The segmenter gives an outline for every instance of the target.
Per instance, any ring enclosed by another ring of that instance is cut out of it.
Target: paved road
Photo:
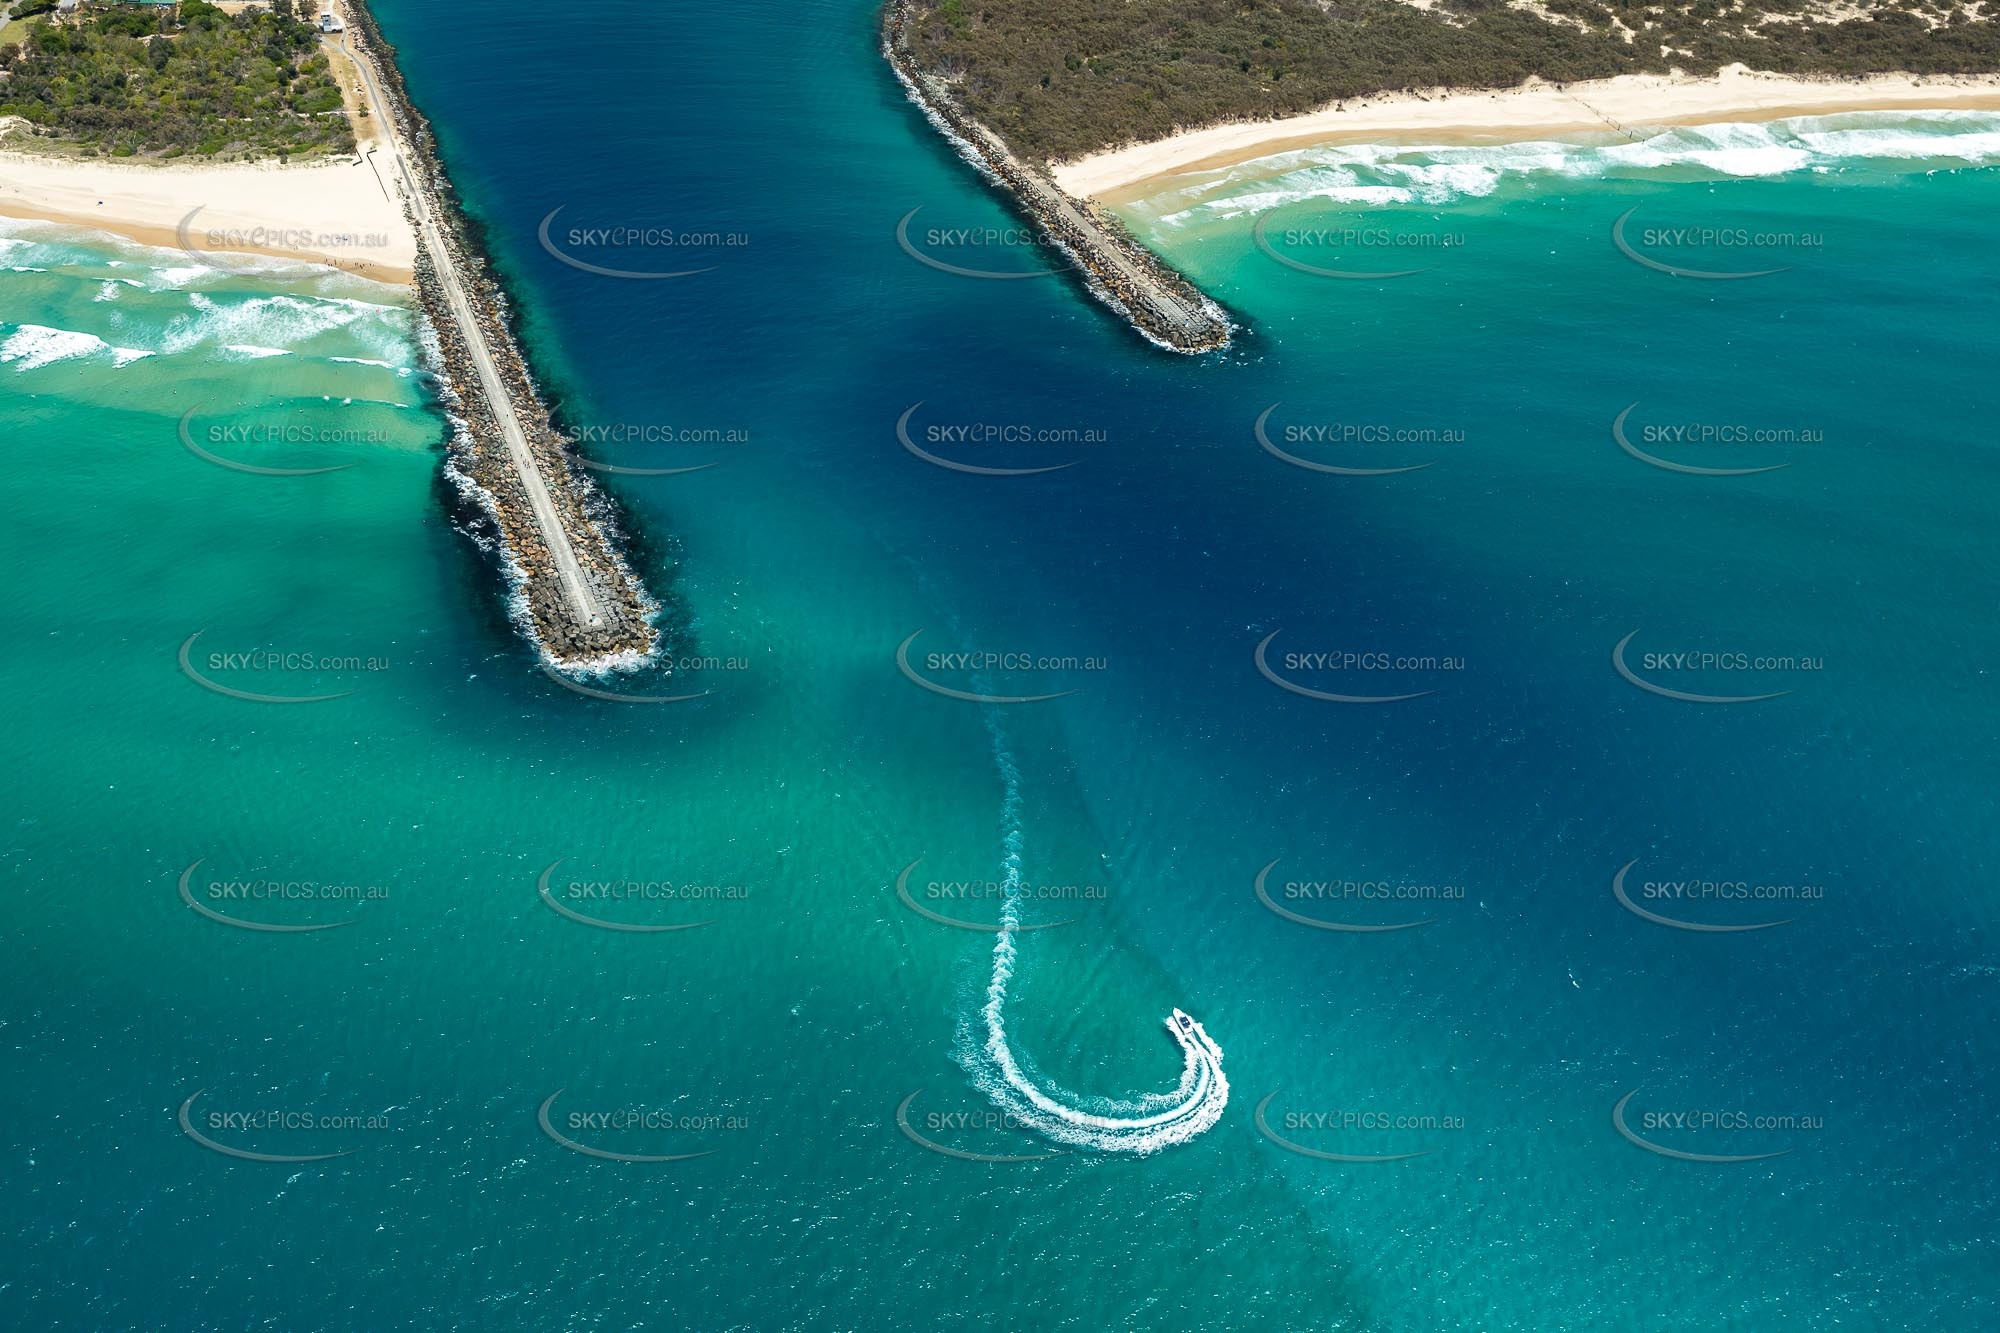
[[[388,100],[379,88],[370,62],[347,48],[345,32],[336,43],[323,36],[321,40],[348,56],[362,76],[379,135],[393,155],[424,244],[478,374],[492,414],[500,426],[510,458],[520,478],[542,539],[552,558],[572,608],[581,624],[595,627],[604,624],[605,616],[585,577],[566,530],[530,448],[517,411],[496,367],[481,325],[450,256],[440,224],[433,215],[424,193],[418,188]]]

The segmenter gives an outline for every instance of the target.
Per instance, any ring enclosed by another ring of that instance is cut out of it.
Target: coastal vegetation
[[[1433,0],[1422,7],[1402,0],[915,0],[909,51],[924,68],[949,81],[962,105],[1024,156],[1063,159],[1200,125],[1292,115],[1372,93],[1439,88],[1510,88],[1534,75],[1558,83],[1630,73],[1711,73],[1732,62],[1785,74],[1847,76],[1883,71],[1955,75],[2000,70],[2000,23],[1946,0],[1859,0],[1838,9],[1806,0]]]
[[[353,134],[315,26],[300,18],[293,0],[273,0],[270,7],[249,7],[233,15],[204,0],[185,0],[176,6],[92,2],[75,11],[34,19],[23,40],[0,46],[0,116],[24,119],[44,147],[90,155],[180,157],[288,157],[353,150]],[[15,6],[12,31],[41,0]]]

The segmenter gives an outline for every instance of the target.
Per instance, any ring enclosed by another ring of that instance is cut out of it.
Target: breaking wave
[[[1866,112],[1800,117],[1764,123],[1726,123],[1661,129],[1627,141],[1538,140],[1503,144],[1362,144],[1321,146],[1279,154],[1208,173],[1148,201],[1146,209],[1168,225],[1227,219],[1311,199],[1362,205],[1439,204],[1492,194],[1507,178],[1533,175],[1578,179],[1633,176],[1661,172],[1720,178],[1762,177],[1803,171],[1830,172],[1858,162],[1904,162],[1916,167],[1961,167],[2000,162],[2000,113],[1972,111]]]
[[[1173,1091],[1123,1099],[1083,1096],[1037,1078],[1011,1047],[1005,1021],[1009,987],[1016,970],[1020,920],[1024,836],[1021,818],[1021,779],[997,720],[988,712],[988,727],[1002,781],[1002,903],[990,978],[980,1016],[983,1039],[974,1035],[969,1024],[961,1035],[960,1059],[982,1091],[1015,1120],[1060,1143],[1107,1152],[1148,1154],[1193,1138],[1216,1123],[1227,1104],[1229,1086],[1221,1068],[1223,1052],[1200,1025],[1177,1009],[1166,1018],[1167,1029],[1182,1048],[1185,1066]]]
[[[398,307],[340,297],[282,295],[235,297],[189,292],[188,309],[166,323],[163,350],[179,353],[202,345],[233,349],[247,347],[297,350],[320,335],[340,330],[365,339],[371,344],[397,338],[405,313]]]
[[[0,363],[11,364],[19,371],[28,371],[65,361],[107,353],[111,355],[114,369],[151,355],[147,350],[114,346],[93,334],[33,324],[19,324],[0,344]]]

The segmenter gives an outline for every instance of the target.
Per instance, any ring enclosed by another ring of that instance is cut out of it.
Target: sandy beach
[[[147,165],[53,158],[0,151],[0,215],[104,230],[150,245],[201,251],[260,254],[323,263],[383,282],[407,283],[412,280],[416,237],[383,169],[351,158],[306,165],[225,164]]]
[[[1881,110],[2000,110],[2000,76],[1934,77],[1887,75],[1836,81],[1761,74],[1732,65],[1713,77],[1627,76],[1558,86],[1533,80],[1514,89],[1475,92],[1444,90],[1355,100],[1296,117],[1221,125],[1096,154],[1051,168],[1056,182],[1071,194],[1116,200],[1161,177],[1216,168],[1321,144],[1403,140],[1418,136],[1435,142],[1503,142],[1568,134],[1617,133],[1664,126],[1735,121],[1769,121],[1793,116]]]

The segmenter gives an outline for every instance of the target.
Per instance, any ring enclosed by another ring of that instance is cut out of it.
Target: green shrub
[[[1396,0],[979,0],[921,0],[909,44],[919,63],[953,80],[965,108],[1028,157],[1068,157],[1193,126],[1297,114],[1372,93],[1439,87],[1513,87],[1532,75],[1559,82],[1669,70],[1661,45],[1691,52],[1670,62],[1689,73],[1708,74],[1733,61],[1781,73],[1846,75],[1895,69],[1925,74],[2000,71],[2000,23],[1987,18],[1930,28],[1913,12],[1934,0],[1886,0],[1868,16],[1843,23],[1793,22],[1759,25],[1763,13],[1801,13],[1805,0],[1746,0],[1741,9],[1712,0],[1666,0],[1660,15],[1651,0],[1546,0],[1548,9],[1588,25],[1551,22],[1499,0],[1444,0],[1430,13]],[[1628,45],[1610,28],[1613,15],[1640,34]]]
[[[249,10],[232,17],[204,0],[183,0],[177,25],[162,7],[131,4],[92,6],[79,24],[39,26],[15,55],[0,89],[0,116],[17,115],[78,147],[127,157],[136,153],[210,155],[232,149],[249,153],[351,152],[354,136],[340,108],[340,97],[311,25],[272,11]]]

